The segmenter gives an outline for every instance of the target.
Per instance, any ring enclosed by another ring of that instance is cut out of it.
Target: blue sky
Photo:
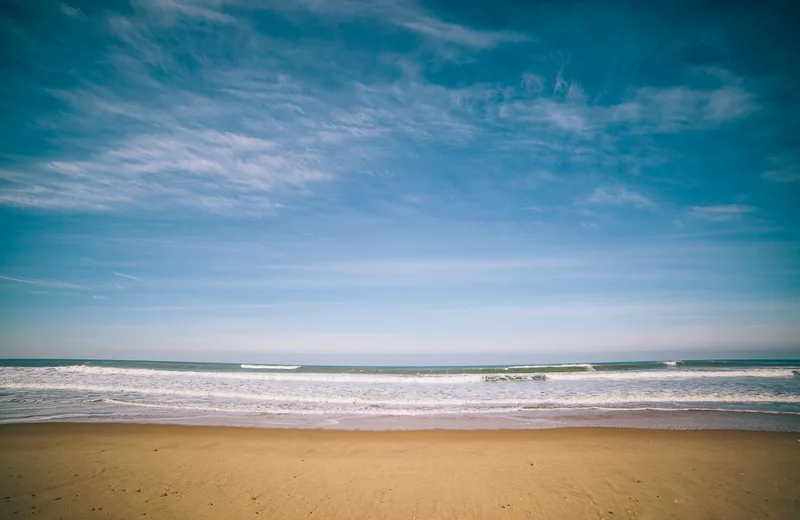
[[[10,0],[0,10],[0,357],[91,357],[323,363],[489,363],[679,357],[796,356],[800,353],[800,209],[800,75],[795,64],[800,41],[792,23],[791,2],[496,1],[492,2],[389,0],[137,0],[130,2],[63,2]]]

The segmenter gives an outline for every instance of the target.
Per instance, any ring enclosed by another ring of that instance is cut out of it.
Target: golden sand
[[[0,518],[87,519],[314,519],[626,519],[800,519],[800,434],[718,431],[670,431],[607,429],[567,429],[528,431],[442,431],[364,432],[130,425],[37,424],[0,426]]]

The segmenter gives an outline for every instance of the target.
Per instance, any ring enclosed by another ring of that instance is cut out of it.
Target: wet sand
[[[590,428],[522,431],[434,431],[380,432],[292,430],[109,424],[36,424],[0,426],[0,518],[90,519],[94,518],[217,519],[267,518],[282,519],[560,519],[670,519],[800,519],[800,434],[724,431],[669,431]]]

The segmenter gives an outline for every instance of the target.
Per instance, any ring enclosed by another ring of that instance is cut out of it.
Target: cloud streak
[[[518,43],[530,41],[530,36],[513,31],[504,31],[481,30],[443,20],[426,11],[418,2],[411,0],[344,0],[336,2],[327,2],[315,0],[300,0],[296,2],[270,2],[266,5],[275,10],[287,10],[302,9],[322,16],[357,19],[366,17],[376,19],[382,23],[411,31],[424,38],[479,49],[492,47],[506,43]]]
[[[792,183],[800,181],[800,160],[795,153],[791,153],[767,158],[771,169],[762,173],[761,178],[766,181],[773,183],[784,184]]]
[[[729,122],[745,118],[759,110],[760,106],[754,95],[737,86],[724,85],[716,89],[702,90],[683,87],[673,87],[661,89],[647,87],[636,89],[632,99],[611,107],[609,112],[610,120],[614,122],[631,124],[634,132],[641,133],[673,133],[691,129],[708,129],[717,127]]]
[[[19,284],[33,285],[47,287],[68,289],[82,289],[83,287],[79,285],[55,280],[41,279],[33,279],[18,277],[0,276],[0,280],[2,280]]]
[[[113,274],[119,277],[123,278],[137,281],[141,281],[143,279],[142,278],[128,274],[118,272],[114,271]]]
[[[632,205],[638,208],[650,208],[656,205],[654,202],[642,194],[638,192],[622,186],[611,186],[607,187],[597,187],[587,199],[587,202],[595,204],[616,205]]]
[[[517,43],[529,41],[529,37],[518,33],[507,31],[478,31],[459,25],[450,23],[427,16],[415,16],[409,21],[399,23],[399,25],[428,37],[443,41],[475,48],[489,48],[505,43]]]
[[[777,170],[773,170],[765,172],[761,175],[761,178],[768,181],[778,183],[791,183],[800,181],[800,167],[790,166],[785,168]]]
[[[726,205],[700,206],[694,206],[689,211],[689,215],[697,218],[704,219],[715,222],[726,222],[740,220],[745,216],[756,212],[757,208],[751,206],[738,204],[728,204]]]
[[[223,11],[225,7],[240,9],[266,10],[287,13],[303,11],[325,18],[359,20],[364,18],[375,20],[383,24],[410,31],[431,40],[481,49],[492,47],[505,43],[517,43],[531,41],[529,36],[513,31],[502,31],[482,30],[445,21],[428,12],[415,0],[341,0],[334,2],[315,0],[297,0],[293,2],[285,2],[274,0],[266,0],[255,4],[241,0],[143,0],[138,3],[140,7],[162,15],[174,15],[220,23],[232,24],[238,21]]]

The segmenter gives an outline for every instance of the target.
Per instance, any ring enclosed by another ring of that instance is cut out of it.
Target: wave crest
[[[243,369],[249,369],[272,370],[295,370],[301,368],[301,366],[277,365],[268,365],[246,364],[242,364],[239,366]]]
[[[544,365],[528,365],[510,366],[505,370],[514,369],[522,370],[539,369],[546,372],[548,370],[553,371],[573,371],[571,369],[580,369],[575,371],[588,371],[592,372],[596,371],[595,367],[591,364],[566,364]]]
[[[500,374],[496,375],[491,375],[483,376],[483,382],[500,382],[523,381],[545,381],[549,378],[544,374]]]

